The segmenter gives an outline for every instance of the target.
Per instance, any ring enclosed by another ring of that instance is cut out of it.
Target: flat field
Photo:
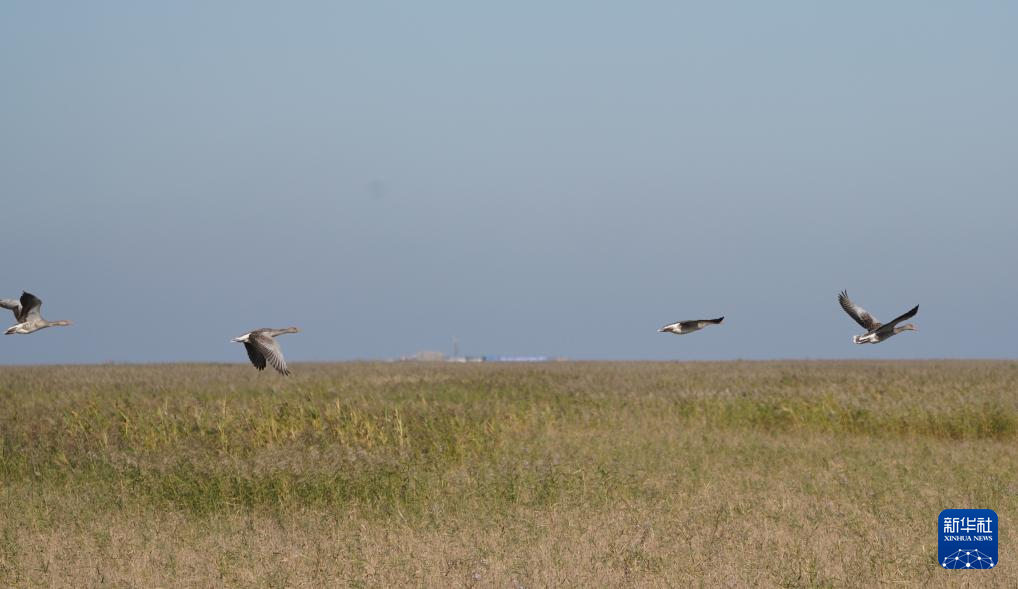
[[[373,364],[298,364],[291,379],[238,365],[0,367],[0,586],[10,587],[307,587],[480,586],[484,587],[607,586],[711,587],[1014,586],[1018,583],[1015,525],[1018,501],[1018,362],[884,362],[564,363],[524,365]],[[990,507],[1001,517],[1000,567],[990,571],[945,571],[937,566],[937,515],[943,508]]]

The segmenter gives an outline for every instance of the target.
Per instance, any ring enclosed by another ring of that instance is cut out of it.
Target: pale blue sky
[[[43,298],[46,318],[75,320],[74,327],[0,339],[0,363],[135,361],[244,361],[243,349],[227,340],[254,327],[297,325],[305,331],[282,342],[290,361],[393,357],[425,349],[450,350],[453,335],[467,354],[535,354],[628,359],[1016,357],[1018,218],[1018,7],[1008,2],[725,3],[455,2],[304,2],[42,3],[6,2],[0,10],[0,184],[3,205],[1,297],[16,297],[24,288]],[[920,303],[919,329],[877,346],[854,346],[849,339],[861,331],[837,306],[835,296],[843,288],[879,318],[888,319]],[[667,321],[726,315],[725,325],[681,338],[655,333]]]

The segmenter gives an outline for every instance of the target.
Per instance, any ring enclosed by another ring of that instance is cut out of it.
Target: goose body
[[[251,331],[231,340],[231,341],[244,344],[248,357],[255,368],[261,371],[269,364],[281,374],[288,376],[290,374],[279,345],[275,338],[281,334],[298,333],[299,329],[294,327],[279,329],[264,328]]]
[[[898,324],[911,318],[917,314],[919,306],[917,305],[907,312],[887,323],[881,323],[863,308],[853,303],[849,298],[846,291],[842,291],[838,297],[839,303],[846,313],[868,331],[864,335],[853,335],[852,341],[857,344],[878,343],[905,331],[915,331],[919,329],[912,323]]]
[[[689,320],[672,323],[664,326],[657,331],[660,333],[671,333],[679,335],[690,333],[701,329],[709,325],[722,323],[724,316],[714,319]]]
[[[0,307],[13,311],[17,323],[6,330],[4,335],[25,334],[30,334],[48,327],[72,325],[71,321],[66,320],[50,321],[44,319],[41,315],[42,300],[30,293],[24,292],[19,299],[0,299]]]

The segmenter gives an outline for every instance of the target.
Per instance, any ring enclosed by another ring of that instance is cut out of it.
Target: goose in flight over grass
[[[260,371],[264,369],[268,363],[280,373],[287,376],[290,374],[278,343],[274,340],[279,335],[291,333],[298,333],[299,329],[295,327],[279,329],[264,328],[254,330],[230,341],[244,344],[251,363]]]
[[[852,302],[849,298],[846,291],[842,291],[838,297],[839,303],[846,313],[868,331],[864,335],[853,335],[852,341],[857,344],[879,343],[899,333],[910,330],[914,331],[919,329],[913,324],[907,323],[899,326],[898,324],[915,316],[919,309],[918,305],[886,324],[881,323],[865,310]]]
[[[47,321],[40,314],[42,302],[39,298],[27,292],[23,292],[20,299],[0,299],[0,307],[11,310],[15,316],[17,323],[6,330],[4,335],[23,334],[30,334],[45,328],[55,326],[68,326],[73,323],[67,320]]]
[[[671,333],[679,335],[690,333],[701,329],[708,325],[715,324],[721,324],[725,316],[714,319],[706,319],[681,321],[669,324],[664,326],[657,331],[660,333]]]

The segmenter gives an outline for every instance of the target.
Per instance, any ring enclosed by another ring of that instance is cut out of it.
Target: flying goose
[[[899,333],[906,331],[919,329],[913,324],[909,323],[898,326],[899,323],[911,318],[917,314],[919,307],[918,305],[885,325],[881,323],[865,310],[852,302],[849,298],[846,291],[842,291],[838,297],[839,303],[846,313],[868,331],[864,335],[853,335],[852,341],[857,344],[873,343],[879,343]]]
[[[68,326],[73,323],[67,320],[49,321],[42,318],[40,313],[42,302],[39,298],[27,292],[23,291],[20,299],[0,299],[0,307],[11,310],[15,316],[17,323],[6,330],[4,335],[23,334],[29,334],[51,326]]]
[[[268,363],[280,373],[287,376],[290,374],[278,343],[273,339],[281,334],[296,333],[300,331],[296,326],[280,329],[263,328],[254,330],[230,341],[244,344],[251,363],[260,371],[264,369]]]
[[[680,321],[666,325],[658,330],[659,333],[671,333],[679,335],[690,333],[701,329],[710,324],[721,324],[725,316],[714,319],[707,319]]]

